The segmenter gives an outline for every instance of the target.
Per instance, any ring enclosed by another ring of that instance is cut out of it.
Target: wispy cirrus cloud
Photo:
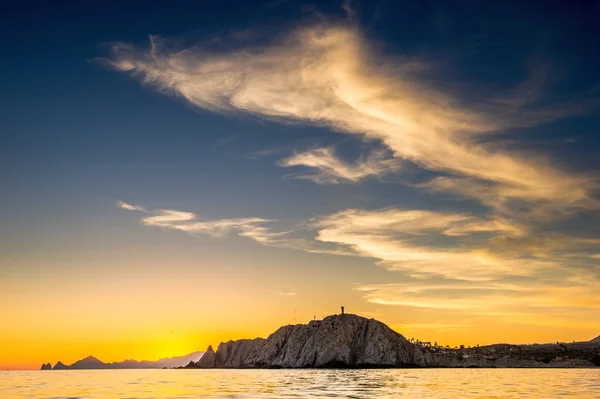
[[[117,204],[117,206],[123,209],[134,211],[139,211],[146,212],[146,211],[143,207],[126,203],[122,201],[118,201]]]
[[[516,279],[525,281],[520,285],[512,285],[512,290],[520,292],[535,292],[532,288],[556,284],[556,276],[561,276],[559,282],[571,282],[574,292],[576,286],[593,287],[586,291],[589,295],[600,286],[598,265],[593,259],[595,250],[600,244],[600,238],[571,236],[554,232],[537,231],[526,224],[520,224],[498,217],[478,217],[470,214],[397,209],[370,210],[350,209],[313,219],[316,240],[345,248],[358,256],[374,258],[382,267],[411,278],[411,284],[417,287],[429,280],[461,283],[460,289],[473,293],[473,301],[489,292],[480,287],[507,287],[507,283],[498,283],[508,279]],[[378,296],[379,304],[401,304],[393,301],[390,296]],[[458,296],[456,304],[449,303],[445,306],[458,306]],[[407,298],[399,291],[397,298]],[[385,291],[389,294],[394,288]]]
[[[111,65],[118,70],[131,73],[161,91],[176,94],[195,106],[222,113],[245,112],[284,122],[302,122],[329,127],[339,132],[382,142],[398,158],[410,161],[428,170],[468,179],[453,185],[432,183],[438,191],[444,189],[480,199],[479,191],[489,186],[506,202],[517,199],[527,204],[554,203],[556,209],[598,208],[598,202],[589,196],[598,183],[593,177],[561,171],[550,160],[487,145],[480,139],[513,126],[523,126],[583,112],[584,107],[569,103],[564,112],[556,112],[560,104],[544,104],[555,112],[547,113],[535,108],[535,96],[529,96],[526,109],[533,115],[544,114],[544,118],[530,117],[524,112],[515,112],[514,101],[498,101],[501,95],[478,102],[489,104],[485,109],[462,105],[461,99],[433,88],[420,74],[427,64],[416,58],[387,58],[375,52],[357,28],[342,24],[320,23],[293,31],[283,39],[264,46],[247,46],[221,53],[203,45],[174,50],[158,37],[151,37],[150,49],[141,49],[124,43],[114,44]],[[318,173],[304,177],[319,182],[359,181],[363,176],[390,172],[390,159],[375,156],[370,163],[346,164],[336,159],[325,149],[292,156],[281,162],[283,166],[305,165],[316,168]]]
[[[294,175],[297,179],[307,179],[319,184],[336,184],[344,182],[350,182],[355,183],[369,177],[377,177],[398,171],[401,167],[401,160],[386,155],[385,151],[374,151],[367,156],[361,156],[353,163],[348,163],[336,155],[333,147],[319,148],[304,152],[297,153],[278,162],[278,166],[289,167],[296,167],[300,166],[315,169],[314,173]]]
[[[186,231],[192,224],[187,222],[193,221],[196,217],[195,213],[164,209],[156,210],[157,215],[144,218],[141,220],[145,225],[177,229]],[[208,233],[210,230],[207,230]]]
[[[414,276],[435,275],[476,281],[492,279],[499,275],[510,273],[528,274],[537,269],[553,266],[555,262],[545,259],[522,259],[518,256],[509,257],[493,252],[487,242],[489,238],[506,237],[521,238],[527,233],[523,226],[515,225],[506,220],[486,219],[458,213],[446,213],[417,210],[390,209],[373,211],[350,209],[313,220],[316,230],[316,240],[346,247],[354,251],[357,255],[370,257],[380,260],[381,265],[391,270],[405,271]],[[467,237],[471,243],[458,245],[456,239],[466,242]]]
[[[313,219],[284,230],[279,227],[276,220],[254,217],[214,219],[205,220],[190,212],[167,209],[148,210],[139,206],[119,203],[120,207],[128,210],[143,211],[145,215],[141,220],[142,225],[178,230],[192,235],[205,234],[214,237],[224,237],[231,234],[249,238],[264,245],[301,250],[309,252],[374,258],[384,267],[392,271],[401,271],[413,277],[422,278],[434,276],[469,281],[492,281],[504,275],[527,276],[541,271],[560,268],[565,259],[594,259],[588,252],[600,244],[599,239],[570,237],[559,235],[544,235],[533,241],[528,226],[514,223],[506,219],[478,217],[469,214],[418,210],[393,209],[373,210],[349,209]]]
[[[204,234],[216,238],[224,238],[231,234],[251,239],[263,245],[298,250],[316,254],[327,254],[353,256],[357,254],[340,247],[325,246],[296,234],[310,232],[309,224],[303,223],[290,229],[280,229],[277,220],[254,217],[211,219],[204,219],[192,212],[169,209],[149,209],[136,205],[129,204],[119,200],[117,206],[125,210],[142,212],[151,215],[140,219],[141,225],[175,230],[194,235]]]
[[[230,233],[234,233],[240,236],[247,237],[264,244],[274,244],[287,232],[275,232],[270,230],[267,226],[273,223],[273,220],[253,217],[247,218],[228,218],[212,220],[202,220],[195,213],[168,209],[162,209],[148,210],[142,207],[135,205],[131,205],[119,200],[118,205],[120,208],[132,211],[142,211],[153,215],[141,219],[142,225],[151,226],[177,230],[192,234],[206,234],[215,237],[222,237]]]

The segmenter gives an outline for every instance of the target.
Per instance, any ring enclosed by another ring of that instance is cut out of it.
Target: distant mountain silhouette
[[[64,370],[69,368],[60,361],[53,367],[53,370]]]
[[[78,361],[67,367],[70,369],[105,369],[110,368],[110,365],[102,362],[93,356],[89,356],[84,359]]]
[[[599,336],[595,338],[589,341],[589,342],[594,343],[600,343],[600,336]]]
[[[42,365],[42,370],[72,370],[95,369],[138,369],[161,368],[172,368],[185,366],[191,362],[197,362],[205,352],[194,352],[184,356],[168,358],[163,358],[156,361],[140,361],[129,359],[121,362],[105,363],[93,356],[89,356],[84,359],[79,360],[68,366],[59,361],[52,369],[49,363]]]

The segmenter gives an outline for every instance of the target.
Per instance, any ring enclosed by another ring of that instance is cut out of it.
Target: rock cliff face
[[[430,365],[434,362],[432,354],[428,351],[412,344],[402,336],[379,321],[350,314],[329,316],[320,321],[313,321],[306,325],[291,325],[282,327],[265,339],[261,338],[246,340],[231,341],[220,344],[216,352],[210,346],[195,367],[202,368],[277,368],[342,367],[409,367]]]

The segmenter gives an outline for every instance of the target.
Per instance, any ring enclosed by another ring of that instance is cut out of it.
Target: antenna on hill
[[[341,309],[341,314],[343,315],[344,314],[344,310],[345,308],[342,304]]]
[[[294,310],[294,324],[296,324],[296,310]]]

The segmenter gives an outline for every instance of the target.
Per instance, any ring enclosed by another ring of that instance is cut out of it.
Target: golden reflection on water
[[[106,370],[38,371],[0,371],[0,398],[89,399],[122,398],[134,399],[165,398],[380,398],[440,399],[445,398],[485,399],[526,398],[560,398],[583,399],[600,398],[600,369],[426,369],[388,370]]]

